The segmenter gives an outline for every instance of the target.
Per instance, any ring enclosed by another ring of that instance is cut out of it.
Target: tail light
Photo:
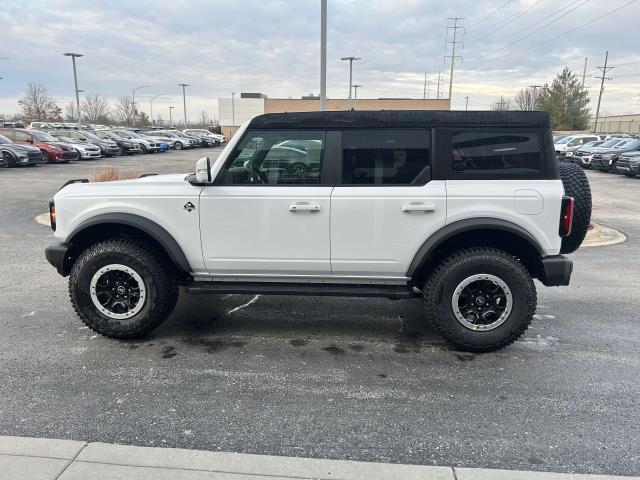
[[[55,204],[53,199],[52,198],[49,202],[49,209],[51,228],[55,231],[56,229],[56,211]]]
[[[566,237],[570,235],[572,228],[573,217],[574,207],[574,197],[563,196],[561,206],[561,212],[559,230],[559,235],[562,237]]]

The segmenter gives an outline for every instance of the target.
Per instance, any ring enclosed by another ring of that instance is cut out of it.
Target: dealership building
[[[218,98],[219,120],[223,132],[229,139],[242,123],[258,115],[266,113],[303,112],[314,111],[319,111],[319,97],[314,95],[304,96],[298,99],[290,98],[270,98],[260,93],[241,93],[240,95],[229,98]],[[352,99],[352,108],[356,110],[450,110],[450,99],[377,98],[377,99]],[[348,99],[326,99],[326,110],[348,110]]]

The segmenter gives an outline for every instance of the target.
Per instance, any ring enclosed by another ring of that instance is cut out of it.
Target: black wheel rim
[[[511,290],[505,282],[497,276],[488,274],[477,274],[469,277],[462,281],[455,289],[452,299],[452,309],[458,322],[468,329],[478,331],[486,331],[495,329],[505,322],[509,316],[513,307],[513,299]]]

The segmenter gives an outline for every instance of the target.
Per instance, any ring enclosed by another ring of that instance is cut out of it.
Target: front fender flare
[[[141,216],[133,214],[117,212],[100,214],[86,220],[76,227],[67,238],[65,242],[72,245],[74,240],[80,233],[93,226],[104,224],[116,224],[125,225],[140,230],[154,239],[164,250],[175,267],[182,273],[190,273],[192,269],[182,249],[178,243],[168,231],[153,221]]]

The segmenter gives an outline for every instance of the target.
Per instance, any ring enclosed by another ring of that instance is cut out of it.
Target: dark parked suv
[[[64,163],[73,160],[77,160],[79,156],[76,150],[70,145],[59,141],[54,137],[46,133],[40,131],[34,130],[11,128],[1,128],[0,134],[6,137],[16,143],[26,145],[31,145],[40,149],[43,155],[42,163]]]
[[[632,141],[624,145],[595,153],[591,162],[592,167],[604,171],[612,171],[616,170],[618,158],[623,154],[640,150],[640,140],[632,140]]]

